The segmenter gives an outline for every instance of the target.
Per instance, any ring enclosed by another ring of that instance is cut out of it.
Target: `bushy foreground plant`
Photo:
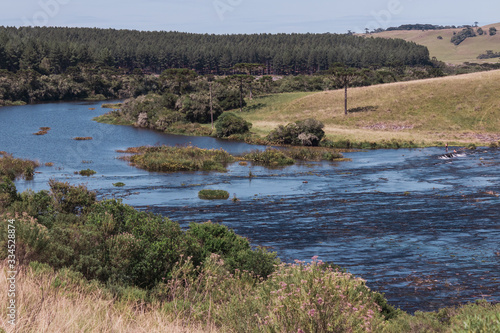
[[[233,274],[224,268],[224,258],[213,254],[201,267],[196,268],[189,258],[179,263],[174,270],[174,278],[158,290],[158,295],[163,295],[168,302],[164,307],[180,316],[187,316],[200,319],[207,316],[218,326],[232,332],[356,332],[377,331],[384,327],[383,307],[390,316],[398,311],[387,305],[380,294],[372,292],[365,284],[364,280],[355,277],[314,259],[312,263],[297,262],[293,264],[280,264],[274,273],[256,283],[249,272],[237,271]]]
[[[174,265],[183,256],[190,256],[200,265],[212,252],[221,255],[227,262],[226,268],[231,271],[238,269],[247,269],[258,274],[268,274],[273,271],[276,260],[276,254],[260,250],[253,251],[249,242],[224,226],[216,224],[192,224],[187,232],[180,229],[179,224],[159,215],[139,211],[116,200],[95,201],[95,192],[88,191],[83,185],[75,186],[50,180],[50,191],[16,193],[14,201],[6,207],[4,213],[0,212],[0,227],[6,230],[8,219],[15,218],[17,255],[18,260],[22,262],[37,261],[50,264],[54,268],[68,268],[81,273],[88,279],[95,279],[115,285],[134,286],[149,289],[154,287],[160,282],[170,279]],[[0,233],[0,259],[6,258],[7,240],[7,233]]]

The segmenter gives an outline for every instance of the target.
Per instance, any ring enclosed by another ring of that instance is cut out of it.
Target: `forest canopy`
[[[350,35],[330,34],[245,34],[223,35],[157,31],[144,31],[86,28],[36,27],[6,27],[0,26],[0,68],[13,72],[21,70],[34,70],[42,74],[64,74],[69,68],[85,65],[120,68],[130,73],[135,69],[139,69],[146,73],[160,73],[169,68],[189,68],[200,74],[228,74],[230,68],[239,63],[249,63],[262,64],[256,71],[266,75],[311,74],[328,68],[331,63],[340,62],[352,67],[376,67],[417,66],[430,64],[429,52],[426,47],[398,39],[368,38]]]

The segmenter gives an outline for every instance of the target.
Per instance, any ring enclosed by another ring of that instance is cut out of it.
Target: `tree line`
[[[64,74],[69,68],[81,65],[114,67],[130,73],[137,68],[146,73],[160,73],[169,68],[186,68],[194,70],[199,74],[229,74],[233,66],[239,63],[255,63],[263,65],[253,71],[265,75],[311,74],[321,70],[327,70],[331,63],[340,62],[352,67],[413,66],[430,64],[428,48],[398,39],[366,38],[352,35],[330,34],[245,34],[223,35],[157,31],[142,31],[88,28],[32,27],[2,27],[0,29],[0,68],[13,72],[21,70],[33,70],[42,74]]]

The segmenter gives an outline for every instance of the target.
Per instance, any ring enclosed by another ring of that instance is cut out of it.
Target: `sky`
[[[149,0],[26,0],[18,1],[0,0],[0,26],[43,26],[88,27],[141,30],[154,31],[175,31],[199,33],[231,34],[238,33],[345,33],[349,30],[356,32],[363,32],[365,28],[374,29],[413,23],[420,23],[444,25],[456,25],[473,24],[477,21],[480,26],[500,22],[500,16],[494,14],[500,12],[500,2],[489,0],[481,2],[442,0],[359,0],[344,1],[330,0]]]

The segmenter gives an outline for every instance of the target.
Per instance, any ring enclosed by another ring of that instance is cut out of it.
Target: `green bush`
[[[66,182],[59,182],[53,179],[49,180],[50,191],[50,195],[53,201],[53,205],[56,210],[60,212],[72,214],[79,214],[92,205],[96,200],[96,193],[88,190],[85,185],[73,186]]]
[[[277,262],[276,253],[269,253],[263,249],[252,250],[250,243],[247,239],[238,235],[232,230],[223,225],[208,222],[200,224],[191,223],[186,235],[188,246],[188,255],[192,258],[193,264],[198,265],[208,258],[213,254],[220,255],[228,269],[233,272],[237,269],[242,270],[247,270],[257,276],[266,277],[274,271],[274,266]]]
[[[311,146],[317,146],[325,134],[323,130],[324,126],[321,122],[311,118],[305,120],[287,124],[286,126],[280,125],[275,129],[269,133],[267,137],[270,142],[274,142],[280,144]]]
[[[229,198],[229,194],[227,191],[221,190],[215,190],[205,189],[198,192],[198,197],[201,199],[209,200],[224,199],[224,200]]]
[[[233,113],[225,112],[219,118],[215,124],[216,133],[217,137],[221,138],[228,137],[234,134],[243,134],[248,132],[252,126],[252,124],[246,121],[241,117]]]

